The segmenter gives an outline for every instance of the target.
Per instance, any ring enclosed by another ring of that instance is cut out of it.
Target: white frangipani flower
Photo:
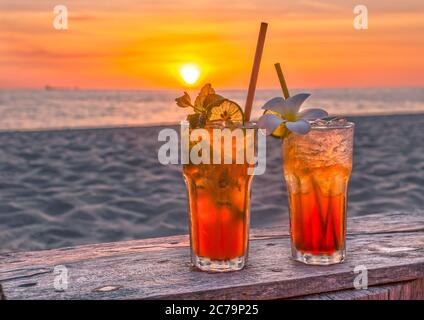
[[[324,109],[315,108],[307,109],[299,112],[300,107],[303,103],[311,94],[301,93],[285,99],[278,97],[274,98],[266,102],[262,108],[274,112],[272,113],[264,114],[259,118],[258,123],[259,128],[266,130],[266,134],[270,134],[276,130],[280,126],[284,126],[289,130],[298,134],[305,134],[309,132],[311,128],[310,123],[306,120],[313,120],[327,117],[328,113]]]

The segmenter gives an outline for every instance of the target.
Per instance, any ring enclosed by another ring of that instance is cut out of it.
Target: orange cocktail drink
[[[283,145],[284,167],[284,176],[287,184],[289,201],[291,241],[293,258],[304,263],[315,264],[330,264],[342,262],[345,256],[347,187],[352,167],[352,153],[354,124],[349,122],[341,122],[321,121],[316,124],[312,124],[312,130],[305,135],[289,134],[284,140]]]
[[[254,139],[249,142],[250,138],[246,131],[246,126],[225,128],[221,126],[213,125],[205,128],[210,134],[209,148],[211,163],[204,163],[194,164],[192,160],[182,168],[187,187],[188,193],[191,248],[192,261],[193,265],[202,270],[209,271],[229,271],[238,270],[244,267],[247,257],[250,214],[250,203],[251,183],[253,175],[253,165],[246,160],[246,151],[249,147],[255,149],[254,135],[249,136]],[[226,145],[223,138],[218,142],[211,131],[215,130],[219,131],[225,129],[231,134],[240,129],[238,137],[234,136],[230,137]],[[220,163],[214,164],[212,160],[217,151],[221,152]],[[243,154],[243,160],[237,157],[237,153]]]

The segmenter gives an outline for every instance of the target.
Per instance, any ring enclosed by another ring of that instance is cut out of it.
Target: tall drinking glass
[[[320,121],[312,124],[312,130],[306,135],[289,134],[283,141],[284,175],[288,190],[292,255],[294,259],[307,264],[327,265],[342,262],[345,257],[346,227],[347,187],[352,167],[352,155],[354,124],[346,121]]]
[[[227,126],[220,124],[206,126],[205,130],[209,135],[208,149],[211,163],[196,163],[190,158],[190,163],[183,166],[183,172],[188,192],[188,199],[190,230],[191,254],[192,265],[204,271],[233,271],[242,269],[247,261],[250,213],[250,202],[253,167],[248,158],[249,150],[256,154],[256,131],[250,123],[244,126]],[[191,140],[190,145],[190,156],[192,155],[195,144]],[[220,159],[219,163],[212,163],[214,159]],[[253,135],[249,134],[247,130],[253,130]],[[190,133],[191,137],[195,133],[191,129]],[[243,159],[237,157],[243,154]],[[219,135],[225,136],[219,139]]]

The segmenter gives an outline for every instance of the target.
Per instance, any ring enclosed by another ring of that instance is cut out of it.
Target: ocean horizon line
[[[182,95],[183,90],[175,91],[166,90],[158,91],[68,90],[0,90],[0,131],[36,131],[59,130],[84,128],[146,127],[168,125],[174,125],[186,118],[188,110],[175,106],[175,98]],[[424,113],[424,90],[413,88],[398,89],[295,89],[291,90],[292,95],[301,92],[308,92],[312,95],[305,104],[305,108],[314,108],[318,107],[326,109],[331,116],[341,116],[409,114]],[[256,92],[252,114],[252,119],[257,119],[264,111],[260,109],[266,101],[273,97],[282,95],[280,89],[273,89],[269,90],[261,89]],[[218,93],[232,100],[243,107],[246,99],[246,90],[221,90],[217,89]],[[193,102],[198,90],[194,90],[189,93]]]
[[[139,124],[119,125],[84,126],[66,127],[56,127],[34,128],[0,129],[0,134],[11,133],[27,133],[50,132],[78,131],[99,130],[111,130],[136,129],[149,128],[168,127],[172,127],[179,126],[180,123],[172,121],[173,122],[164,122]],[[330,114],[329,118],[334,117],[359,118],[371,118],[375,117],[378,118],[400,116],[405,116],[424,115],[424,110],[422,111],[410,111],[394,113],[381,113],[359,114]],[[182,122],[186,119],[181,119]],[[253,122],[257,121],[254,118]]]

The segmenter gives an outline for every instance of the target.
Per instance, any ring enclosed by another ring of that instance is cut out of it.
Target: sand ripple
[[[157,163],[157,136],[160,126],[149,128],[76,130],[50,132],[0,133],[0,251],[13,250],[32,250],[99,242],[187,233],[186,191],[179,166],[163,166]],[[362,117],[352,118],[356,125],[354,152],[354,167],[349,190],[349,215],[360,215],[391,210],[411,210],[424,207],[424,115],[408,116]],[[266,174],[253,178],[252,227],[280,224],[287,219],[287,195],[282,180],[280,147],[278,141],[269,139],[267,169]]]

